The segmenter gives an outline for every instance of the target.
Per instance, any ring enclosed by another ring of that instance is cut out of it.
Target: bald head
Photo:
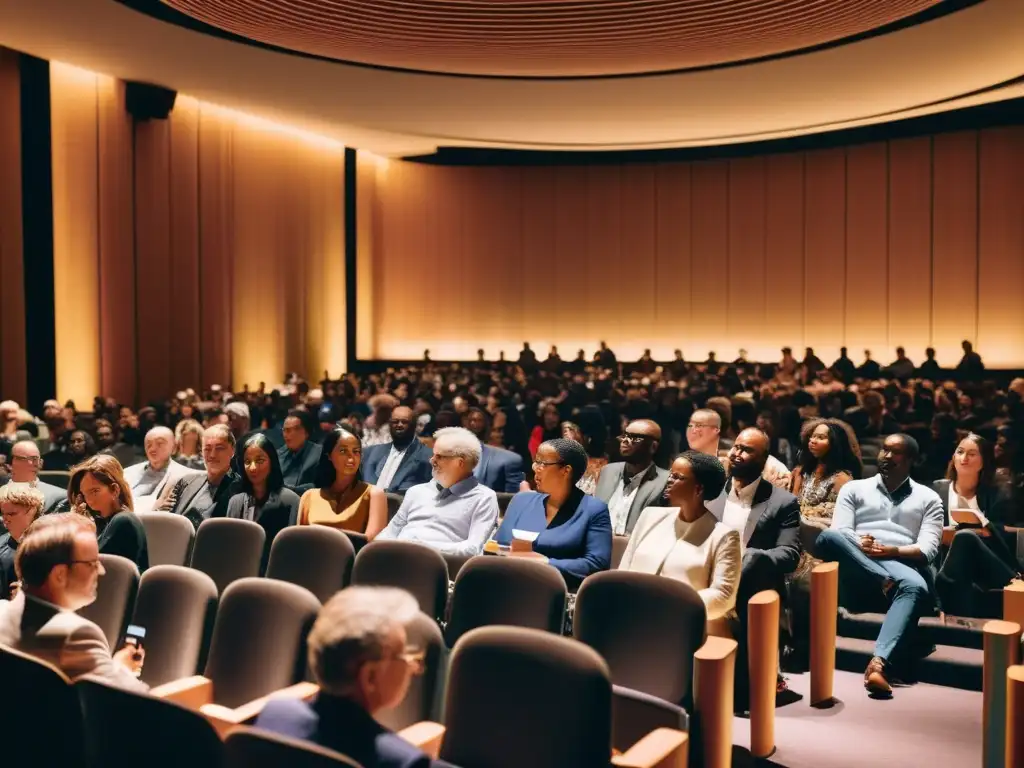
[[[169,428],[162,426],[155,426],[147,432],[144,443],[145,452],[151,468],[159,470],[166,466],[175,450],[175,442],[173,433]]]
[[[41,465],[40,452],[37,445],[32,440],[23,440],[15,443],[11,450],[11,481],[16,482],[31,482],[37,479],[39,470]]]
[[[661,428],[656,422],[646,419],[639,419],[629,423],[620,439],[620,453],[629,470],[636,472],[643,470],[651,463],[659,445],[662,435]]]
[[[692,414],[687,427],[686,436],[689,448],[709,455],[718,455],[718,448],[722,423],[721,415],[714,410],[707,408],[697,410]]]
[[[751,427],[743,430],[736,438],[729,455],[733,476],[742,482],[747,483],[751,482],[760,476],[764,469],[769,453],[770,442],[766,433],[759,429]]]

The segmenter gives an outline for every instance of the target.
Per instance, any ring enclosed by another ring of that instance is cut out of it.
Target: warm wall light
[[[82,84],[95,84],[100,75],[96,72],[58,61],[51,61],[51,73],[55,73],[64,83],[71,84],[75,83]]]
[[[342,152],[345,148],[343,143],[320,134],[290,125],[277,122],[202,100],[195,99],[201,111],[213,113],[238,125],[268,132],[281,134],[300,139],[320,149]],[[185,98],[192,99],[195,97],[185,96]]]

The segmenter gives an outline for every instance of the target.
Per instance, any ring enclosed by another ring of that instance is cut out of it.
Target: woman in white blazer
[[[708,633],[729,636],[728,620],[734,612],[742,564],[740,534],[716,520],[705,504],[720,495],[726,483],[726,473],[716,457],[693,451],[685,451],[672,462],[666,490],[671,507],[648,507],[642,513],[633,531],[619,569],[661,575],[687,583],[696,590],[707,607]]]

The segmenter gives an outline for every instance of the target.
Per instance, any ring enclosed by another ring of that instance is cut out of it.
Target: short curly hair
[[[715,456],[691,450],[679,454],[676,459],[684,459],[690,464],[695,480],[702,490],[702,497],[704,501],[709,501],[719,497],[725,487],[727,478],[725,470],[720,460]]]

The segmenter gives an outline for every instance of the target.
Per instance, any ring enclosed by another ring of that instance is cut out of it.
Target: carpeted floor
[[[891,768],[938,768],[979,765],[982,757],[982,693],[922,684],[896,689],[891,700],[872,700],[864,692],[861,675],[836,671],[834,691],[838,702],[830,709],[815,709],[808,706],[809,675],[787,675],[791,689],[805,698],[776,710],[775,730],[776,752],[766,760],[754,760],[749,751],[749,721],[743,718],[734,719],[734,767],[777,766],[781,768],[858,768],[862,766],[885,766]]]

